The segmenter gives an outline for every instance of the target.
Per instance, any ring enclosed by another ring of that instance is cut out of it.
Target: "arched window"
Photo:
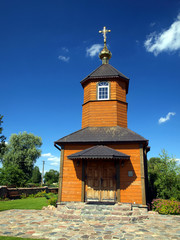
[[[108,100],[109,98],[109,83],[107,82],[99,82],[98,85],[98,100]]]

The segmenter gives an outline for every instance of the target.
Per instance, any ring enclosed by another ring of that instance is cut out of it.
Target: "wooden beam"
[[[86,161],[82,160],[82,182],[81,197],[81,202],[84,202],[85,200],[85,162]]]
[[[117,160],[116,163],[116,182],[117,196],[117,202],[120,202],[120,160]]]
[[[63,174],[63,170],[64,156],[64,146],[61,146],[61,152],[60,167],[59,182],[58,196],[58,200],[57,205],[60,204],[61,200],[62,192],[62,186]]]
[[[145,173],[144,158],[144,153],[143,146],[144,145],[140,144],[140,159],[141,175],[141,180],[142,196],[142,204],[145,205],[146,205],[146,192],[145,185],[146,187],[145,180]]]
[[[148,175],[147,160],[147,150],[145,147],[144,152],[144,164],[145,178],[145,188],[146,192],[145,190],[146,197],[146,201],[148,204],[150,199],[148,189],[149,188],[148,185]]]

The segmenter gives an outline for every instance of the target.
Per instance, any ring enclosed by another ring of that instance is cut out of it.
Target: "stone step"
[[[142,206],[133,206],[130,204],[98,204],[76,203],[63,203],[59,205],[58,206],[58,217],[63,220],[66,221],[79,221],[83,220],[88,221],[107,221],[130,222],[143,221],[143,220],[148,218],[147,210],[148,209]]]
[[[83,221],[81,220],[91,221],[112,222],[110,221],[125,222],[131,222],[144,221],[142,220],[148,219],[148,215],[130,216],[113,216],[107,215],[109,216],[103,215],[105,216],[93,215],[74,215],[60,214],[59,216],[58,214],[58,219],[65,221]]]
[[[62,214],[73,215],[71,214],[80,215],[104,215],[102,216],[111,215],[120,216],[122,215],[129,216],[133,215],[133,211],[104,211],[106,210],[102,211],[94,210],[95,211],[83,210],[58,210],[61,211]]]
[[[132,208],[131,204],[120,204],[122,205],[116,204],[111,205],[105,204],[101,204],[103,205],[97,204],[98,205],[94,204],[90,204],[82,203],[84,204],[80,203],[79,206],[76,202],[75,204],[69,203],[70,204],[66,203],[62,203],[58,206],[62,209],[64,208],[65,209],[69,209],[80,210],[78,209],[84,210],[82,209],[95,211],[98,210],[112,210],[119,211],[117,210],[123,211],[127,211],[132,209]]]

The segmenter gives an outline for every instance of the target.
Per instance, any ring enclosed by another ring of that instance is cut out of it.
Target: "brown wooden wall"
[[[87,146],[67,145],[64,149],[64,156],[63,173],[62,192],[62,197],[61,201],[81,201],[81,197],[82,171],[82,162],[80,162],[80,164],[77,168],[77,161],[75,160],[73,161],[68,159],[67,156],[72,154],[83,150],[91,146]]]
[[[141,176],[140,161],[140,153],[139,144],[115,145],[110,144],[108,146],[116,150],[131,156],[130,157],[130,160],[124,160],[124,166],[120,165],[120,196],[121,202],[127,202],[131,203],[142,204]],[[67,159],[67,156],[93,146],[94,145],[83,145],[79,146],[75,145],[65,145],[64,156],[63,176],[62,191],[62,197],[61,201],[81,201],[81,187],[82,181],[81,183],[82,175],[82,161],[78,167],[75,159],[74,161]],[[128,177],[128,171],[132,171],[130,170],[134,171],[134,177]]]
[[[120,198],[121,202],[126,202],[131,203],[142,204],[142,199],[141,178],[140,157],[140,151],[139,144],[131,144],[129,145],[107,145],[110,147],[125,154],[130,155],[130,160],[125,160],[124,162],[124,166],[122,167],[120,162]],[[135,173],[133,177],[128,177],[128,171],[132,171],[131,170]]]
[[[116,81],[111,79],[110,80],[106,80],[110,83],[110,99],[114,100],[118,100],[121,101],[126,102],[126,86],[124,82],[120,80],[117,79]],[[93,80],[95,81],[88,82],[84,87],[84,103],[88,103],[86,102],[91,101],[97,100],[97,84],[100,82],[96,80],[97,81]],[[105,79],[104,81],[106,81]]]
[[[126,87],[124,82],[117,79],[116,81],[111,79],[110,81],[109,79],[110,87],[110,99],[108,100],[97,100],[97,85],[99,81],[92,81],[88,83],[84,86],[84,101],[82,113],[82,128],[89,127],[95,127],[112,126],[116,126],[118,125],[122,127],[127,127],[127,114],[126,91]]]

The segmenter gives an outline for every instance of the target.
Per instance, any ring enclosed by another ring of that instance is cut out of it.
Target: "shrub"
[[[30,194],[29,196],[28,194],[28,198],[34,198],[34,194]]]
[[[45,190],[40,192],[39,192],[34,195],[35,198],[40,197],[45,197],[46,195],[46,191]]]
[[[56,207],[57,199],[57,197],[53,197],[48,200],[48,205],[52,205]]]
[[[57,194],[51,193],[46,193],[45,197],[47,198],[45,199],[49,199],[54,197],[57,198]]]
[[[27,194],[26,193],[22,193],[20,196],[21,199],[23,199],[27,198]]]
[[[176,215],[180,215],[180,202],[172,200],[156,199],[154,201],[153,199],[152,206],[152,210],[157,211],[158,213],[167,215],[171,214]]]

